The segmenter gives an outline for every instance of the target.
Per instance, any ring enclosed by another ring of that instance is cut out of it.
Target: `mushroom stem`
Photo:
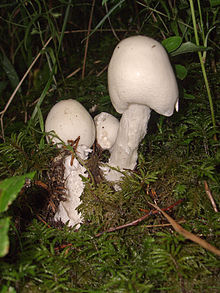
[[[136,164],[137,158],[138,157],[137,152],[139,144],[144,137],[147,131],[147,126],[150,116],[151,109],[148,106],[136,104],[130,104],[127,110],[123,114],[120,123],[116,140],[114,145],[113,145],[109,163],[112,166],[118,167],[121,169],[125,168],[126,169],[134,169]]]

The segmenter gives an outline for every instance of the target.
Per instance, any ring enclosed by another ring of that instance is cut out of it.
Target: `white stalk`
[[[58,208],[53,220],[57,221],[61,220],[64,224],[68,222],[68,226],[76,226],[76,228],[79,228],[83,220],[81,213],[78,213],[77,208],[81,203],[81,199],[80,198],[84,190],[84,184],[80,176],[88,177],[88,174],[86,168],[80,164],[76,157],[74,158],[72,166],[71,163],[72,155],[66,157],[64,161],[64,166],[65,170],[64,175],[66,194],[66,201],[61,201]],[[78,154],[82,160],[88,158],[88,153],[92,151],[84,146],[80,146],[78,150]]]
[[[115,167],[119,167],[120,170],[125,169],[134,169],[136,165],[138,155],[137,153],[139,144],[146,134],[147,130],[147,125],[150,118],[150,114],[151,110],[148,106],[135,104],[131,104],[128,108],[123,114],[120,123],[117,137],[115,143],[112,148],[109,163],[109,165]],[[106,179],[112,181],[116,181],[120,179],[122,173],[110,169],[106,169],[105,172]]]

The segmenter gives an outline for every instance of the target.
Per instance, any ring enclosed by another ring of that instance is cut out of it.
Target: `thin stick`
[[[38,215],[36,215],[39,220],[43,223],[49,228],[51,228],[51,226]]]
[[[186,238],[198,244],[204,248],[219,256],[220,256],[220,250],[210,244],[204,240],[190,232],[181,227],[175,220],[171,218],[168,214],[164,212],[164,209],[161,209],[156,205],[153,204],[149,202],[148,201],[149,205],[153,206],[156,210],[161,212],[163,215],[173,227],[175,230],[177,232],[182,235]]]
[[[50,37],[41,50],[35,58],[24,75],[21,80],[18,84],[8,101],[3,111],[0,112],[1,117],[0,119],[1,123],[1,127],[2,137],[4,141],[4,127],[3,118],[5,113],[10,105],[16,94],[18,90],[27,76],[34,65],[38,59],[41,55],[42,54],[42,50],[44,50],[52,39],[52,37]]]
[[[141,227],[146,228],[152,228],[167,227],[168,227],[173,225],[166,223],[168,224],[164,224],[152,225],[144,225]],[[185,223],[187,222],[184,220],[180,220],[178,223],[178,224]]]
[[[107,71],[108,66],[107,64],[99,73],[98,72],[96,76],[99,77],[106,69]]]
[[[63,249],[67,247],[70,247],[74,244],[70,243],[67,243],[69,244],[65,244],[58,246],[60,247],[56,247],[54,248],[55,252],[57,250]]]
[[[68,79],[75,75],[76,74],[81,70],[81,67],[80,67],[75,70],[70,74],[65,78]]]
[[[211,202],[212,205],[215,212],[218,212],[218,210],[214,200],[212,196],[211,192],[207,183],[207,181],[204,181],[205,191],[208,197]]]
[[[65,31],[64,34],[80,33],[88,32],[88,29],[79,29],[81,30],[77,30]],[[97,29],[96,32],[102,32],[100,33],[107,32],[112,32],[112,29]],[[127,29],[114,29],[115,31],[120,32],[127,32]],[[130,32],[136,32],[136,30],[130,30]]]
[[[143,221],[151,215],[153,214],[157,214],[159,212],[156,210],[152,211],[151,211],[143,216],[139,218],[138,219],[126,224],[116,227],[109,228],[108,230],[101,232],[95,235],[97,237],[101,236],[102,234],[116,231],[129,227],[138,225],[139,223]],[[169,210],[173,208],[175,206],[181,203],[183,201],[181,200],[178,201],[172,205],[168,207],[163,209],[164,210]]]
[[[85,49],[83,64],[82,73],[82,78],[83,80],[85,76],[85,72],[86,62],[88,49],[89,37],[91,29],[92,18],[93,16],[94,8],[95,4],[95,0],[93,0],[92,5],[90,16],[88,27],[87,34]]]

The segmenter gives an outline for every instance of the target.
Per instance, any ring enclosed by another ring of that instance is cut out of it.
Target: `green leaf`
[[[183,97],[184,99],[193,100],[195,99],[195,96],[191,94],[186,93],[185,89],[184,91],[184,96]]]
[[[178,36],[172,36],[174,37],[170,37],[162,41],[162,45],[164,46],[168,53],[170,53],[178,49],[182,42],[182,38]]]
[[[42,92],[35,107],[31,117],[29,121],[28,127],[30,127],[32,123],[34,124],[38,122],[34,120],[36,119],[35,118],[38,113],[39,117],[37,118],[41,117],[39,113],[39,111],[41,104],[43,101],[51,84],[52,81],[55,68],[54,66],[53,69],[43,91]],[[41,122],[42,124],[42,121]]]
[[[98,28],[103,25],[103,24],[108,17],[119,7],[126,1],[124,0],[120,0],[116,5],[111,8],[108,12],[96,26],[93,30],[89,36],[89,37],[94,33],[95,33]],[[105,4],[105,2],[102,3]],[[85,40],[84,38],[83,41]]]
[[[24,186],[26,178],[27,179],[33,179],[35,172],[32,172],[21,176],[17,176],[9,178],[6,179],[1,182],[0,183],[0,212],[5,212],[8,208],[8,207],[17,196],[23,186]]]
[[[202,51],[206,51],[211,49],[210,47],[198,46],[195,44],[191,42],[188,42],[181,44],[181,46],[176,50],[169,55],[174,56],[176,56],[182,54],[196,52]]]
[[[219,6],[220,4],[220,0],[210,0],[210,4],[212,7],[217,6]]]
[[[161,0],[159,0],[159,1],[164,9],[166,13],[166,14],[167,17],[169,21],[170,19],[170,11],[167,1]]]
[[[170,25],[173,32],[176,36],[179,36],[179,29],[178,24],[176,20],[175,20],[171,22]]]
[[[9,244],[8,233],[10,218],[8,217],[6,218],[0,219],[0,240],[1,238],[0,245],[0,257],[2,257],[6,255],[8,253],[9,249]]]
[[[183,66],[179,64],[177,64],[175,65],[176,73],[177,77],[181,80],[183,80],[187,75],[187,69]]]
[[[13,89],[15,89],[17,86],[19,82],[19,78],[16,71],[15,70],[13,66],[10,61],[4,53],[0,54],[0,62],[2,66],[3,69],[8,77],[9,80],[11,84]],[[18,90],[21,91],[21,89]]]

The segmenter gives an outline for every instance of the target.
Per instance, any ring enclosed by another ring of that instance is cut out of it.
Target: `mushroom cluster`
[[[123,169],[134,169],[137,161],[137,152],[139,144],[146,134],[148,122],[150,117],[151,109],[162,115],[169,116],[173,114],[174,106],[178,112],[178,89],[176,79],[166,51],[160,43],[153,39],[145,36],[134,36],[122,40],[116,47],[113,53],[108,69],[108,85],[111,101],[116,111],[122,115],[118,129],[115,142],[111,148],[111,153],[109,161],[109,165]],[[105,175],[108,180],[113,181],[118,181],[122,174],[109,168]],[[98,143],[100,143],[98,136],[97,138]]]
[[[105,150],[109,150],[110,154],[109,165],[113,167],[117,167],[121,170],[126,169],[134,169],[136,165],[138,155],[137,153],[139,144],[146,134],[151,111],[151,109],[162,115],[170,117],[173,113],[175,107],[178,112],[178,89],[175,76],[167,54],[163,46],[154,39],[144,36],[134,36],[122,40],[116,47],[111,58],[108,70],[108,88],[111,101],[115,109],[121,116],[120,122],[113,116],[109,113],[103,112],[96,116],[93,120],[84,107],[78,102],[74,100],[65,100],[58,103],[53,107],[49,113],[45,123],[45,128],[46,132],[54,131],[58,137],[48,135],[48,140],[51,140],[59,146],[61,140],[66,144],[71,140],[75,140],[80,137],[76,152],[81,159],[86,159],[91,151],[90,148],[94,142],[96,135],[97,143]],[[70,226],[76,225],[80,225],[82,220],[81,216],[76,209],[80,203],[80,197],[84,188],[80,175],[87,176],[86,168],[76,159],[71,163],[71,156],[67,156],[64,161],[65,173],[66,201],[61,201],[57,212],[55,216],[55,220],[60,220],[66,224],[67,220]],[[107,180],[112,181],[116,181],[120,180],[122,173],[113,168],[107,166],[102,169]]]

